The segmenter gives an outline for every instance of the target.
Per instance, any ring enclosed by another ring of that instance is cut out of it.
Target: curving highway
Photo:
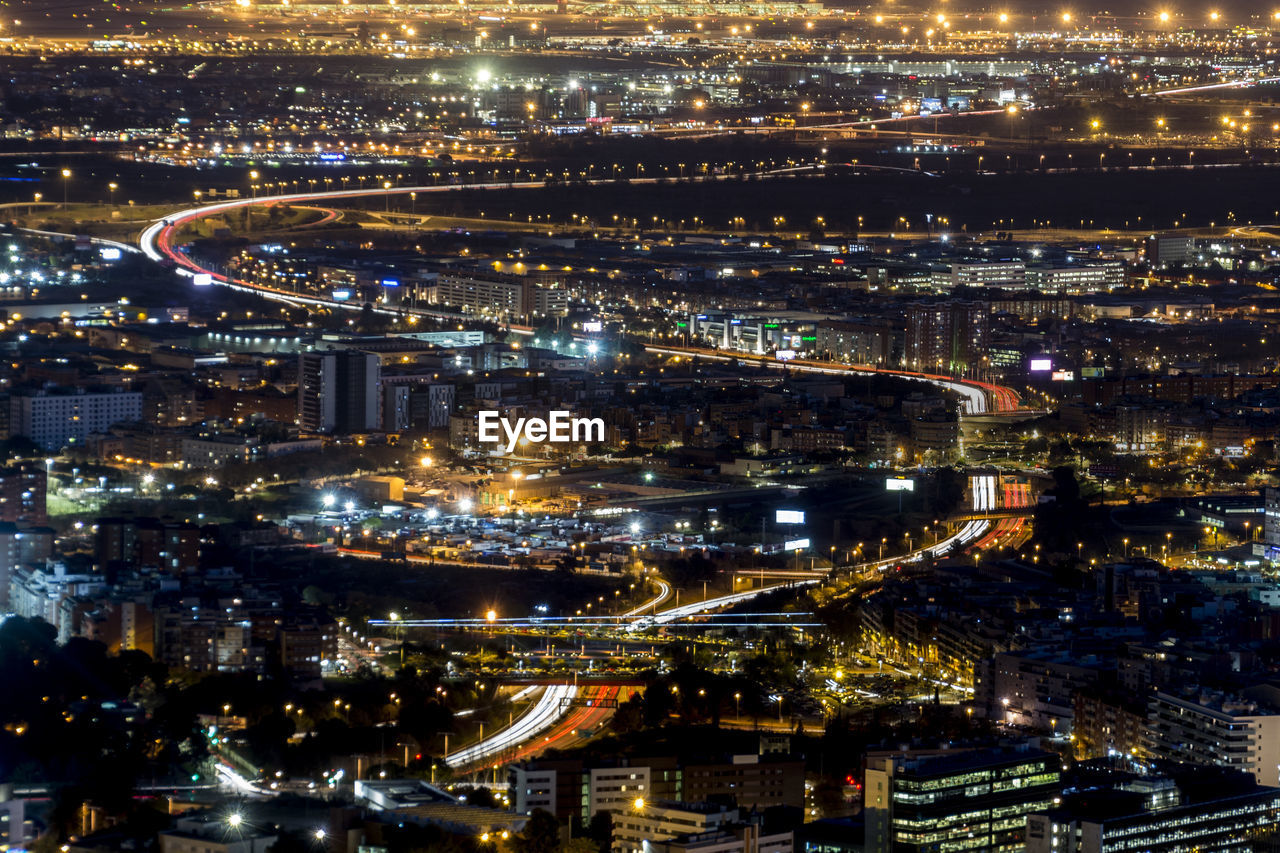
[[[797,581],[758,588],[742,592],[729,594],[667,609],[655,615],[639,617],[627,627],[628,631],[642,630],[656,626],[667,625],[677,621],[747,601],[763,594],[785,588],[810,585],[818,582],[817,578],[809,580]]]
[[[954,393],[959,396],[965,414],[986,414],[994,412],[1010,412],[1019,410],[1019,395],[1011,388],[981,381],[919,371],[903,370],[802,359],[781,360],[765,355],[743,353],[688,346],[647,345],[645,351],[657,354],[704,358],[710,360],[753,364],[781,370],[837,375],[873,373],[924,382]]]
[[[597,726],[606,721],[613,712],[614,703],[624,697],[624,689],[616,685],[585,687],[565,684],[549,686],[533,706],[511,725],[476,744],[456,752],[445,759],[447,765],[455,769],[472,768],[492,762],[494,767],[526,758],[553,746],[561,746],[590,737]]]
[[[622,614],[625,617],[638,617],[651,612],[656,613],[658,607],[667,601],[672,595],[672,586],[664,580],[656,579],[659,589],[655,597]]]
[[[138,239],[138,248],[148,257],[158,262],[172,262],[180,274],[193,278],[200,275],[208,275],[211,282],[239,291],[255,293],[263,297],[293,304],[315,305],[353,310],[361,309],[363,305],[315,296],[309,296],[282,289],[259,285],[231,278],[192,259],[174,245],[175,234],[185,225],[204,217],[247,207],[286,204],[309,206],[311,202],[417,193],[438,193],[466,189],[492,190],[497,189],[535,189],[545,187],[545,181],[532,181],[506,184],[470,184],[462,186],[412,186],[387,189],[360,189],[278,195],[252,199],[239,199],[198,206],[174,212],[144,229]],[[375,307],[375,312],[391,314],[411,314],[457,320],[462,314],[405,307],[393,309]]]
[[[547,185],[542,180],[512,183],[398,187],[389,189],[362,189],[290,194],[253,199],[239,199],[209,204],[178,211],[148,226],[139,237],[139,249],[148,257],[158,262],[172,262],[179,273],[189,277],[204,275],[213,283],[289,303],[317,305],[355,310],[363,307],[359,304],[313,296],[233,279],[192,259],[174,245],[175,234],[186,224],[208,216],[246,207],[285,204],[308,206],[313,202],[417,193],[442,193],[460,190],[540,189]],[[1015,411],[1019,408],[1019,397],[1012,389],[990,383],[919,371],[900,370],[799,359],[780,362],[767,356],[724,352],[696,347],[646,346],[647,351],[661,354],[688,355],[727,361],[751,362],[781,369],[831,374],[878,373],[926,382],[958,394],[966,414]],[[375,307],[375,311],[388,314],[414,314],[445,319],[459,319],[461,314],[399,305],[395,308]],[[658,183],[658,178],[639,178],[630,183]],[[597,180],[587,183],[605,185],[611,181]],[[733,176],[710,176],[715,181]]]
[[[607,720],[614,712],[612,707],[608,707],[613,701],[622,701],[629,695],[631,687],[609,686],[584,689],[582,697],[588,704],[570,708],[555,726],[545,732],[539,740],[531,740],[502,759],[506,762],[513,762],[532,757],[546,749],[554,747],[564,748],[592,736],[596,728]]]
[[[480,762],[489,757],[513,750],[552,726],[565,715],[567,708],[562,706],[562,700],[575,698],[579,692],[579,687],[566,684],[549,686],[529,709],[510,725],[478,743],[454,752],[445,759],[446,765],[456,768]]]
[[[247,207],[283,204],[310,206],[314,203],[334,200],[414,194],[445,193],[466,190],[525,190],[546,188],[546,181],[511,182],[410,186],[285,194],[212,203],[179,210],[155,222],[142,231],[138,239],[139,249],[153,260],[173,262],[180,273],[189,277],[208,275],[214,283],[286,302],[359,310],[362,305],[314,296],[306,296],[290,291],[233,279],[215,270],[204,266],[177,249],[174,243],[175,234],[184,225],[207,216]],[[453,312],[440,312],[416,308],[400,307],[396,309],[374,309],[385,313],[436,316],[454,319],[463,316]],[[694,182],[711,182],[737,180],[736,174],[696,176]],[[668,179],[658,177],[627,178],[627,184],[661,184]],[[753,173],[760,178],[791,173],[792,167]],[[614,179],[598,178],[582,182],[587,186],[608,186],[616,183]],[[495,222],[493,227],[501,227],[501,223]]]

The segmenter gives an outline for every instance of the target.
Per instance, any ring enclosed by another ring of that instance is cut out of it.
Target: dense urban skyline
[[[10,2],[0,5],[0,695],[0,851],[634,853],[1100,853],[1117,850],[1265,852],[1280,838],[1280,200],[1280,6],[1240,4],[893,4],[593,2]]]

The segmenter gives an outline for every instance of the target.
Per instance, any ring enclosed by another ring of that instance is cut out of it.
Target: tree
[[[571,839],[567,841],[559,847],[559,853],[600,853],[601,848],[595,841],[589,838],[581,837]]]
[[[537,808],[532,814],[524,829],[513,837],[512,846],[516,853],[556,853],[560,846],[560,823],[552,813]]]
[[[933,494],[933,510],[935,514],[940,516],[952,513],[959,505],[963,499],[966,478],[963,472],[957,469],[949,467],[936,469],[932,476]]]
[[[609,728],[618,733],[626,733],[641,730],[644,725],[644,703],[638,694],[633,694],[627,701],[620,704],[616,712],[609,720]]]
[[[1086,508],[1081,498],[1080,488],[1073,467],[1061,466],[1052,470],[1055,485],[1045,495],[1052,499],[1036,504],[1033,517],[1034,539],[1049,551],[1069,552],[1084,535]]]

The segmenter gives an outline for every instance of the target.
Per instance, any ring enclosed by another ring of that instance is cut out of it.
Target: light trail
[[[1139,97],[1160,97],[1168,95],[1176,95],[1225,89],[1248,88],[1261,84],[1280,81],[1280,77],[1267,77],[1254,80],[1244,80],[1171,89],[1154,92],[1139,93]]]
[[[299,204],[315,200],[353,199],[413,193],[436,193],[467,189],[532,189],[545,187],[545,181],[503,184],[471,184],[463,186],[417,186],[390,188],[345,190],[268,196],[260,199],[239,199],[180,210],[163,218],[144,229],[138,239],[139,249],[149,258],[158,262],[167,260],[175,264],[178,273],[189,278],[207,274],[213,282],[237,291],[255,293],[266,298],[297,305],[311,305],[359,310],[363,305],[315,296],[307,296],[290,291],[255,284],[232,278],[195,261],[172,245],[173,238],[180,226],[211,215],[242,208],[283,204]],[[456,312],[434,311],[407,307],[394,309],[374,307],[375,312],[389,315],[412,314],[450,320],[462,319],[467,316]],[[511,331],[523,331],[513,327]]]
[[[175,211],[148,226],[139,234],[138,247],[149,259],[174,263],[179,274],[192,278],[198,275],[208,275],[213,283],[239,291],[255,293],[262,297],[297,305],[312,305],[350,310],[363,310],[363,304],[302,294],[232,278],[212,268],[203,266],[172,245],[174,235],[181,226],[210,215],[243,208],[289,204],[302,206],[309,202],[426,193],[436,194],[471,190],[492,191],[541,189],[546,187],[546,181],[509,182],[416,186],[295,193],[219,202]],[[391,308],[374,306],[373,312],[389,315],[413,315],[452,320],[475,318],[456,312],[436,311],[406,306]],[[702,176],[694,180],[712,183],[739,179],[737,174]],[[660,185],[666,178],[628,178],[629,185]],[[598,178],[585,181],[586,186],[609,186],[615,182],[610,178]],[[785,169],[749,173],[762,178],[789,171]],[[508,331],[532,335],[534,330],[510,325]]]
[[[775,585],[738,593],[734,593],[676,607],[651,616],[641,617],[632,624],[630,630],[640,630],[655,626],[666,626],[679,620],[689,619],[708,612],[744,602],[763,594],[783,589],[815,584],[818,580],[807,580]]]
[[[659,590],[657,595],[652,599],[626,612],[623,616],[632,617],[639,616],[647,612],[656,611],[658,607],[671,597],[672,591],[670,584],[663,580],[658,579]]]
[[[481,761],[488,757],[517,747],[553,725],[566,714],[561,700],[576,698],[580,689],[572,685],[555,685],[547,688],[537,702],[509,726],[474,745],[458,750],[444,760],[447,765],[456,768]]]
[[[575,739],[583,737],[583,730],[594,727],[604,722],[613,713],[611,709],[603,707],[603,702],[619,699],[622,695],[622,688],[610,686],[595,693],[590,698],[604,701],[600,704],[589,707],[580,707],[572,709],[572,713],[565,717],[540,740],[531,741],[524,746],[505,756],[504,760],[509,763],[533,756],[552,746],[565,745]]]
[[[699,610],[687,613],[671,610],[660,614],[607,616],[535,617],[525,618],[515,617],[493,620],[482,618],[403,619],[394,621],[385,619],[368,620],[369,627],[419,628],[485,630],[496,631],[510,629],[604,629],[631,628],[640,622],[651,623],[670,616],[663,624],[694,618],[705,611]],[[726,625],[747,624],[738,620],[772,618],[787,619],[811,616],[808,612],[755,612],[740,614],[721,614],[718,618]],[[709,605],[708,609],[716,609],[767,591],[785,588],[787,584],[737,593],[734,601],[719,603],[723,599],[713,599],[690,606]],[[776,626],[792,623],[786,622],[768,623],[762,622],[756,626]],[[822,578],[809,578],[805,583],[816,583]]]
[[[277,796],[278,792],[254,784],[225,763],[219,761],[215,766],[218,774],[226,785],[242,796],[251,797],[272,797]]]
[[[523,701],[538,691],[538,685],[529,685],[519,691],[508,700],[514,703]]]
[[[498,626],[481,623],[436,621],[422,622],[407,620],[395,623],[403,628],[420,628],[470,630],[544,630],[548,629],[571,630],[623,630],[632,631],[659,624],[672,629],[688,628],[733,627],[773,628],[784,627],[814,627],[812,623],[800,623],[792,621],[744,621],[748,618],[772,617],[785,620],[813,615],[809,613],[796,612],[781,614],[721,614],[716,617],[717,621],[706,621],[697,614],[665,623],[655,622],[656,617],[652,615],[636,617],[634,621],[624,622],[569,622],[560,620],[540,621],[520,621]]]
[[[142,251],[136,246],[104,238],[91,236],[87,238],[91,245],[113,248],[132,254],[137,254]],[[85,236],[67,233],[27,228],[18,228],[21,232],[47,238],[81,239]]]
[[[782,361],[760,354],[727,352],[694,347],[680,347],[645,345],[646,352],[729,362],[743,362],[776,369],[832,375],[864,374],[879,374],[928,383],[952,392],[960,397],[965,414],[985,414],[993,412],[1017,411],[1019,402],[1017,393],[1010,388],[977,380],[962,379],[940,374],[798,359]]]

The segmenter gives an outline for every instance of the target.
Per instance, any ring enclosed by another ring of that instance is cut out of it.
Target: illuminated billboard
[[[775,514],[775,522],[779,524],[803,524],[805,521],[805,513],[802,511],[783,509],[778,509]]]
[[[886,490],[892,492],[914,492],[914,480],[906,478],[901,478],[891,477],[886,479]]]

